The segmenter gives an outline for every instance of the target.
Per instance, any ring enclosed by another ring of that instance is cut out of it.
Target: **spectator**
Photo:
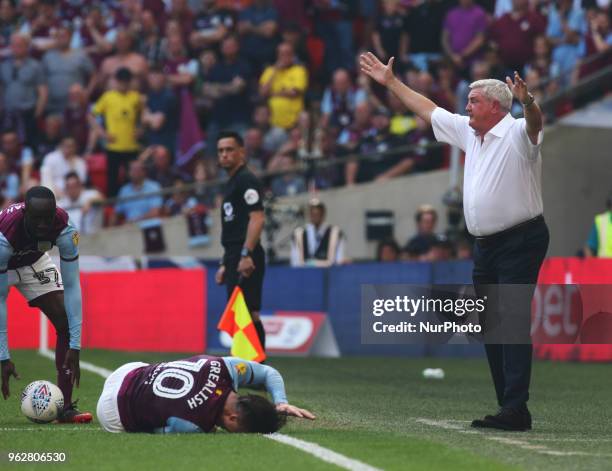
[[[584,251],[587,257],[593,257],[612,258],[612,193],[611,191],[607,199],[607,209],[606,211],[595,216],[595,219],[591,229],[587,243]]]
[[[278,28],[278,13],[276,9],[272,4],[271,0],[254,0],[252,5],[248,7],[239,14],[238,31],[241,37],[242,53],[249,62],[252,70],[257,74],[261,70],[261,66],[273,63],[275,58],[275,51],[277,43],[276,39]]]
[[[193,24],[195,19],[195,15],[190,8],[187,0],[172,0],[168,14],[169,18],[167,22],[174,21],[178,24],[182,33],[182,39],[187,41],[193,28]]]
[[[553,62],[551,56],[551,48],[550,43],[547,37],[542,34],[534,39],[534,55],[532,59],[525,67],[524,74],[526,75],[531,70],[537,71],[540,76],[544,78],[553,79],[558,77],[560,72],[559,65]],[[552,93],[556,87],[552,87],[549,85],[547,88],[548,93]],[[553,80],[551,84],[556,84],[557,82]]]
[[[377,247],[376,254],[376,261],[385,263],[392,262],[398,262],[400,259],[400,248],[398,243],[392,238],[387,238],[379,241]]]
[[[552,55],[552,60],[558,68],[560,73],[561,83],[567,86],[570,82],[571,74],[579,59],[581,52],[583,39],[587,31],[587,25],[584,13],[581,7],[572,6],[572,0],[559,0],[550,4],[548,15],[548,26],[546,31],[546,35],[553,46]]]
[[[172,85],[178,92],[183,87],[189,87],[194,81],[198,71],[198,61],[187,56],[181,35],[177,33],[174,33],[167,38],[167,45],[165,57],[163,64],[163,72],[167,77],[168,83]]]
[[[345,167],[345,178],[348,185],[375,180],[381,182],[400,175],[409,170],[412,165],[411,159],[392,151],[405,144],[402,139],[390,134],[390,115],[387,109],[377,109],[372,119],[372,126],[359,143],[358,152],[360,156],[367,156],[367,160],[350,160]]]
[[[320,190],[330,188],[341,184],[344,177],[342,170],[343,164],[336,164],[330,165],[329,161],[343,157],[346,151],[338,145],[338,129],[321,129],[317,135],[319,142],[315,142],[313,153],[320,152],[319,160],[313,163],[318,165],[308,172],[308,177],[314,184],[316,188]]]
[[[136,50],[143,56],[150,65],[159,64],[163,58],[163,54],[162,39],[160,35],[160,29],[153,12],[150,10],[143,10],[141,17],[141,21],[139,25],[140,30],[139,32]]]
[[[406,144],[415,146],[414,149],[406,153],[404,169],[404,173],[430,171],[441,167],[444,156],[442,147],[438,145],[434,136],[432,128],[429,124],[420,117],[416,115],[415,120],[416,128],[409,133],[406,137]]]
[[[311,60],[306,43],[306,30],[297,23],[286,23],[282,29],[280,41],[291,44],[295,52],[298,61],[304,64],[309,64]]]
[[[19,140],[17,133],[13,131],[7,131],[2,134],[1,146],[1,150],[6,156],[8,160],[10,168],[15,169],[19,175],[21,186],[21,190],[25,193],[26,189],[30,187],[33,183],[32,174],[34,166],[34,156],[30,147],[22,145]]]
[[[473,260],[473,255],[472,251],[473,249],[473,245],[468,239],[464,238],[460,238],[456,243],[456,258],[459,260]]]
[[[236,36],[231,35],[222,41],[222,58],[212,69],[207,80],[204,84],[204,94],[210,97],[214,102],[212,112],[208,122],[207,135],[209,142],[216,142],[216,137],[221,129],[232,129],[239,132],[244,131],[248,124],[250,114],[248,92],[248,83],[251,77],[250,67],[239,56],[239,42]]]
[[[42,136],[39,141],[36,151],[37,160],[56,150],[59,146],[63,137],[63,120],[61,115],[48,115],[44,120]],[[37,161],[37,167],[39,167],[41,162]]]
[[[43,69],[46,76],[49,95],[46,110],[50,113],[63,113],[66,105],[70,87],[74,84],[79,84],[86,88],[88,96],[95,86],[96,78],[93,63],[84,52],[70,47],[72,29],[67,26],[62,26],[55,32],[55,48],[46,52],[42,60]]]
[[[246,162],[256,175],[259,175],[266,168],[271,156],[271,154],[264,149],[262,132],[259,128],[253,127],[247,130],[244,137],[245,147]]]
[[[270,110],[267,104],[261,104],[255,107],[252,120],[253,121],[253,125],[259,129],[263,136],[263,149],[270,154],[276,153],[281,146],[287,141],[287,133],[283,128],[270,125],[270,119],[271,115]]]
[[[421,205],[418,209],[415,215],[415,220],[417,227],[417,233],[407,241],[405,250],[413,255],[420,256],[427,254],[434,244],[436,236],[435,232],[438,219],[438,213],[431,205]]]
[[[406,108],[396,95],[388,91],[387,94],[387,99],[391,113],[390,126],[390,133],[396,136],[404,136],[416,128],[416,123],[415,116],[411,113]]]
[[[112,79],[116,77],[117,72],[121,69],[127,68],[130,72],[132,77],[135,81],[134,88],[139,89],[144,82],[148,72],[148,65],[145,57],[141,54],[133,51],[133,38],[131,33],[126,30],[118,30],[114,44],[116,53],[104,59],[101,67],[100,78],[102,89],[108,89],[113,87]]]
[[[269,170],[281,173],[280,175],[272,178],[271,187],[273,195],[277,197],[288,196],[292,196],[306,191],[306,183],[304,178],[301,174],[297,172],[297,165],[295,153],[284,153],[275,157],[271,163]]]
[[[338,138],[338,144],[345,150],[351,152],[355,151],[366,134],[371,129],[372,115],[372,107],[369,102],[363,102],[355,107],[352,124],[341,132]]]
[[[440,41],[443,31],[444,20],[448,10],[450,2],[446,0],[424,0],[417,5],[410,9],[407,18],[407,29],[409,32],[409,47],[410,61],[419,69],[423,71],[428,70],[429,62],[438,61],[442,56]]]
[[[386,63],[390,57],[395,57],[397,61],[402,61],[406,60],[408,52],[408,39],[407,20],[400,8],[399,0],[382,0],[382,12],[379,16],[374,30],[372,34],[372,43],[377,56]]]
[[[190,194],[189,190],[185,190],[185,182],[182,178],[178,178],[173,185],[175,191],[170,196],[166,201],[164,205],[163,212],[165,216],[174,216],[183,214],[187,214],[197,206],[198,202],[196,198]]]
[[[18,21],[18,30],[17,32],[24,35],[31,36],[33,25],[38,17],[37,9],[38,7],[38,0],[20,0],[19,10],[21,15]]]
[[[76,140],[79,152],[85,152],[89,154],[95,145],[89,143],[90,138],[95,138],[94,133],[90,133],[90,127],[88,121],[89,104],[87,100],[86,92],[80,84],[75,84],[70,87],[68,94],[68,101],[64,110],[63,119],[65,133]]]
[[[341,264],[345,261],[345,237],[338,226],[325,224],[326,208],[323,202],[315,198],[310,200],[308,207],[309,222],[304,226],[296,228],[293,234],[291,250],[291,266],[296,267],[312,266],[321,267],[328,267],[332,265]]]
[[[459,5],[448,12],[444,21],[444,27],[442,37],[442,45],[445,53],[459,71],[463,71],[470,66],[473,61],[478,58],[478,54],[485,41],[485,36],[488,22],[486,12],[472,0],[459,0]]]
[[[117,70],[115,77],[118,89],[105,92],[96,103],[92,109],[93,113],[104,118],[105,130],[100,128],[95,118],[91,119],[92,124],[98,128],[97,132],[105,139],[106,144],[108,196],[115,196],[119,187],[119,172],[127,163],[137,158],[139,146],[137,139],[137,134],[142,106],[142,100],[140,94],[130,88],[133,76],[130,69],[123,67]]]
[[[34,21],[30,24],[30,31],[27,32],[31,39],[32,53],[35,58],[40,59],[45,52],[54,47],[55,41],[53,37],[53,33],[61,24],[58,12],[57,5],[55,0],[38,0],[36,7],[37,16]]]
[[[115,206],[115,210],[111,219],[111,225],[116,225],[118,221],[119,217],[123,217],[127,223],[132,223],[151,218],[159,217],[161,214],[163,202],[161,195],[155,195],[121,201],[121,198],[125,198],[159,192],[161,191],[161,187],[158,183],[146,178],[144,165],[138,161],[134,161],[130,163],[129,172],[129,178],[130,182],[124,185],[119,192],[119,201]]]
[[[546,19],[539,13],[529,7],[529,0],[513,0],[513,10],[494,21],[490,27],[489,36],[490,40],[497,44],[502,64],[510,71],[520,71],[532,59],[534,47],[534,41],[537,36],[546,33]]]
[[[308,83],[307,70],[301,65],[296,63],[293,47],[287,43],[281,43],[277,49],[277,60],[275,64],[266,68],[260,79],[260,94],[267,99],[271,113],[270,122],[272,126],[277,126],[287,130],[293,127],[297,122],[298,118],[304,107],[304,96]]]
[[[160,145],[166,147],[174,156],[177,139],[179,115],[179,103],[175,94],[171,88],[167,86],[166,77],[161,68],[153,66],[150,70],[148,76],[148,92],[146,102],[146,106],[143,112],[142,121],[145,131],[145,140],[148,145]]]
[[[439,262],[450,261],[454,255],[454,249],[453,245],[447,237],[443,235],[435,235],[432,240],[432,243],[428,252],[421,257],[419,260],[431,262]]]
[[[193,26],[193,30],[190,35],[190,43],[192,48],[199,50],[218,46],[225,37],[234,30],[235,25],[233,12],[217,6],[215,0],[204,0],[204,7],[201,13],[196,16]]]
[[[80,49],[89,56],[97,69],[101,64],[106,54],[111,53],[116,37],[116,30],[107,25],[103,16],[100,6],[94,4],[90,6],[84,21],[82,25],[74,31],[71,44],[74,49]]]
[[[50,188],[59,200],[64,194],[65,186],[66,181],[65,176],[71,172],[75,172],[83,182],[87,179],[87,166],[84,160],[77,155],[77,145],[75,139],[71,137],[66,137],[62,139],[60,147],[56,150],[46,155],[43,160],[41,168],[41,185]]]
[[[17,31],[18,23],[18,17],[14,0],[2,0],[0,3],[0,56],[7,56],[10,52],[10,37]]]
[[[172,186],[177,179],[183,179],[183,174],[172,165],[172,157],[169,151],[166,147],[159,145],[148,147],[139,157],[139,161],[143,162],[147,170],[147,175],[149,179],[158,183],[163,188],[168,188]]]
[[[612,48],[612,29],[610,26],[610,19],[608,13],[604,10],[597,10],[593,12],[592,17],[589,22],[589,29],[585,39],[585,48],[584,59],[589,62],[581,65],[579,72],[579,77],[585,77],[612,64],[612,56],[609,52]],[[608,50],[608,54],[604,54],[598,59],[592,60],[591,56],[598,54],[602,54]]]
[[[16,202],[19,196],[19,177],[11,168],[9,160],[3,152],[0,152],[0,208],[2,209]]]
[[[36,146],[37,132],[36,120],[43,116],[48,97],[48,89],[45,81],[44,72],[39,62],[29,56],[29,38],[21,34],[12,34],[11,43],[12,57],[6,60],[0,64],[0,84],[3,88],[4,94],[3,106],[4,110],[3,129],[18,129],[20,141],[31,146]]]
[[[72,171],[65,175],[64,196],[57,201],[58,206],[64,209],[68,214],[71,222],[81,234],[93,234],[102,228],[103,213],[101,204],[103,201],[103,196],[97,189],[88,189],[84,188],[82,181],[77,172]]]
[[[322,114],[320,123],[321,129],[330,126],[343,130],[351,124],[356,106],[366,101],[367,97],[366,93],[362,90],[354,87],[352,83],[351,78],[347,70],[343,69],[339,69],[334,72],[331,86],[326,87],[321,104],[321,112]]]

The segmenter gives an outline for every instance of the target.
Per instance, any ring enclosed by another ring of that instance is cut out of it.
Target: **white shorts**
[[[8,270],[8,280],[9,286],[15,286],[29,302],[41,296],[54,291],[63,291],[63,284],[60,272],[55,265],[48,254],[46,253],[30,266],[26,266]]]
[[[102,393],[97,404],[97,418],[101,426],[107,431],[113,433],[117,433],[126,431],[120,419],[117,398],[120,389],[124,379],[128,373],[139,367],[148,366],[148,363],[137,362],[133,362],[124,365],[113,372],[105,381]]]

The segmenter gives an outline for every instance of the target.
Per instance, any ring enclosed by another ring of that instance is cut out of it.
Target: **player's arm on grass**
[[[176,417],[169,417],[165,424],[168,424],[164,427],[155,428],[153,432],[157,434],[184,433],[201,433],[204,431],[195,424],[187,420]]]
[[[79,356],[81,345],[82,315],[82,300],[79,271],[79,265],[78,260],[79,254],[78,249],[79,235],[75,228],[69,223],[67,227],[63,230],[57,239],[56,243],[60,253],[60,269],[64,285],[64,301],[68,322],[70,338],[69,345],[70,349],[66,356],[64,367],[72,370],[72,381],[78,385],[80,379]]]
[[[6,399],[10,396],[9,385],[9,379],[12,376],[19,380],[14,364],[10,361],[10,357],[8,347],[7,318],[7,298],[9,286],[8,285],[8,275],[7,270],[8,266],[8,262],[13,252],[12,248],[4,236],[0,234],[0,343],[1,387],[3,398]]]
[[[314,420],[316,416],[307,410],[296,407],[289,404],[287,398],[283,378],[277,370],[269,366],[235,357],[224,357],[223,359],[232,377],[235,389],[237,390],[242,386],[264,385],[267,391],[271,396],[274,403],[278,411],[288,415],[303,418]]]

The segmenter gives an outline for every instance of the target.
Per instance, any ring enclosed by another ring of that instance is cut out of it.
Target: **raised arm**
[[[360,56],[360,66],[362,71],[370,77],[390,90],[408,109],[422,118],[429,124],[431,123],[431,115],[437,106],[435,103],[428,98],[414,91],[399,80],[393,73],[392,67],[394,62],[394,57],[390,58],[386,66],[372,53],[368,52]]]
[[[538,135],[543,127],[543,120],[542,113],[532,94],[529,92],[525,83],[519,75],[517,71],[514,72],[514,83],[510,77],[506,77],[506,82],[516,99],[520,101],[523,106],[524,117],[526,122],[526,130],[532,144],[536,145],[538,141]]]

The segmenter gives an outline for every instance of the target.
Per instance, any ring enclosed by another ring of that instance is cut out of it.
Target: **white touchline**
[[[335,465],[341,468],[351,471],[383,471],[379,468],[374,467],[355,459],[350,458],[314,443],[309,442],[282,434],[276,433],[271,435],[264,435],[265,437],[273,440],[293,447],[312,455],[321,460]],[[91,363],[81,361],[80,364],[81,369],[97,374],[105,379],[112,374],[112,371],[95,365]],[[52,360],[56,359],[55,358],[54,352],[46,348],[40,348],[38,352],[41,355]]]
[[[526,440],[531,438],[526,436],[524,440],[496,435],[491,435],[473,430],[467,430],[462,426],[452,422],[458,422],[453,420],[437,420],[425,418],[416,418],[415,421],[422,424],[466,434],[477,434],[488,440],[510,445],[548,455],[555,456],[583,456],[606,457],[612,456],[612,454],[600,453],[594,453],[578,451],[562,451],[551,449],[544,445],[540,444],[533,444]]]

